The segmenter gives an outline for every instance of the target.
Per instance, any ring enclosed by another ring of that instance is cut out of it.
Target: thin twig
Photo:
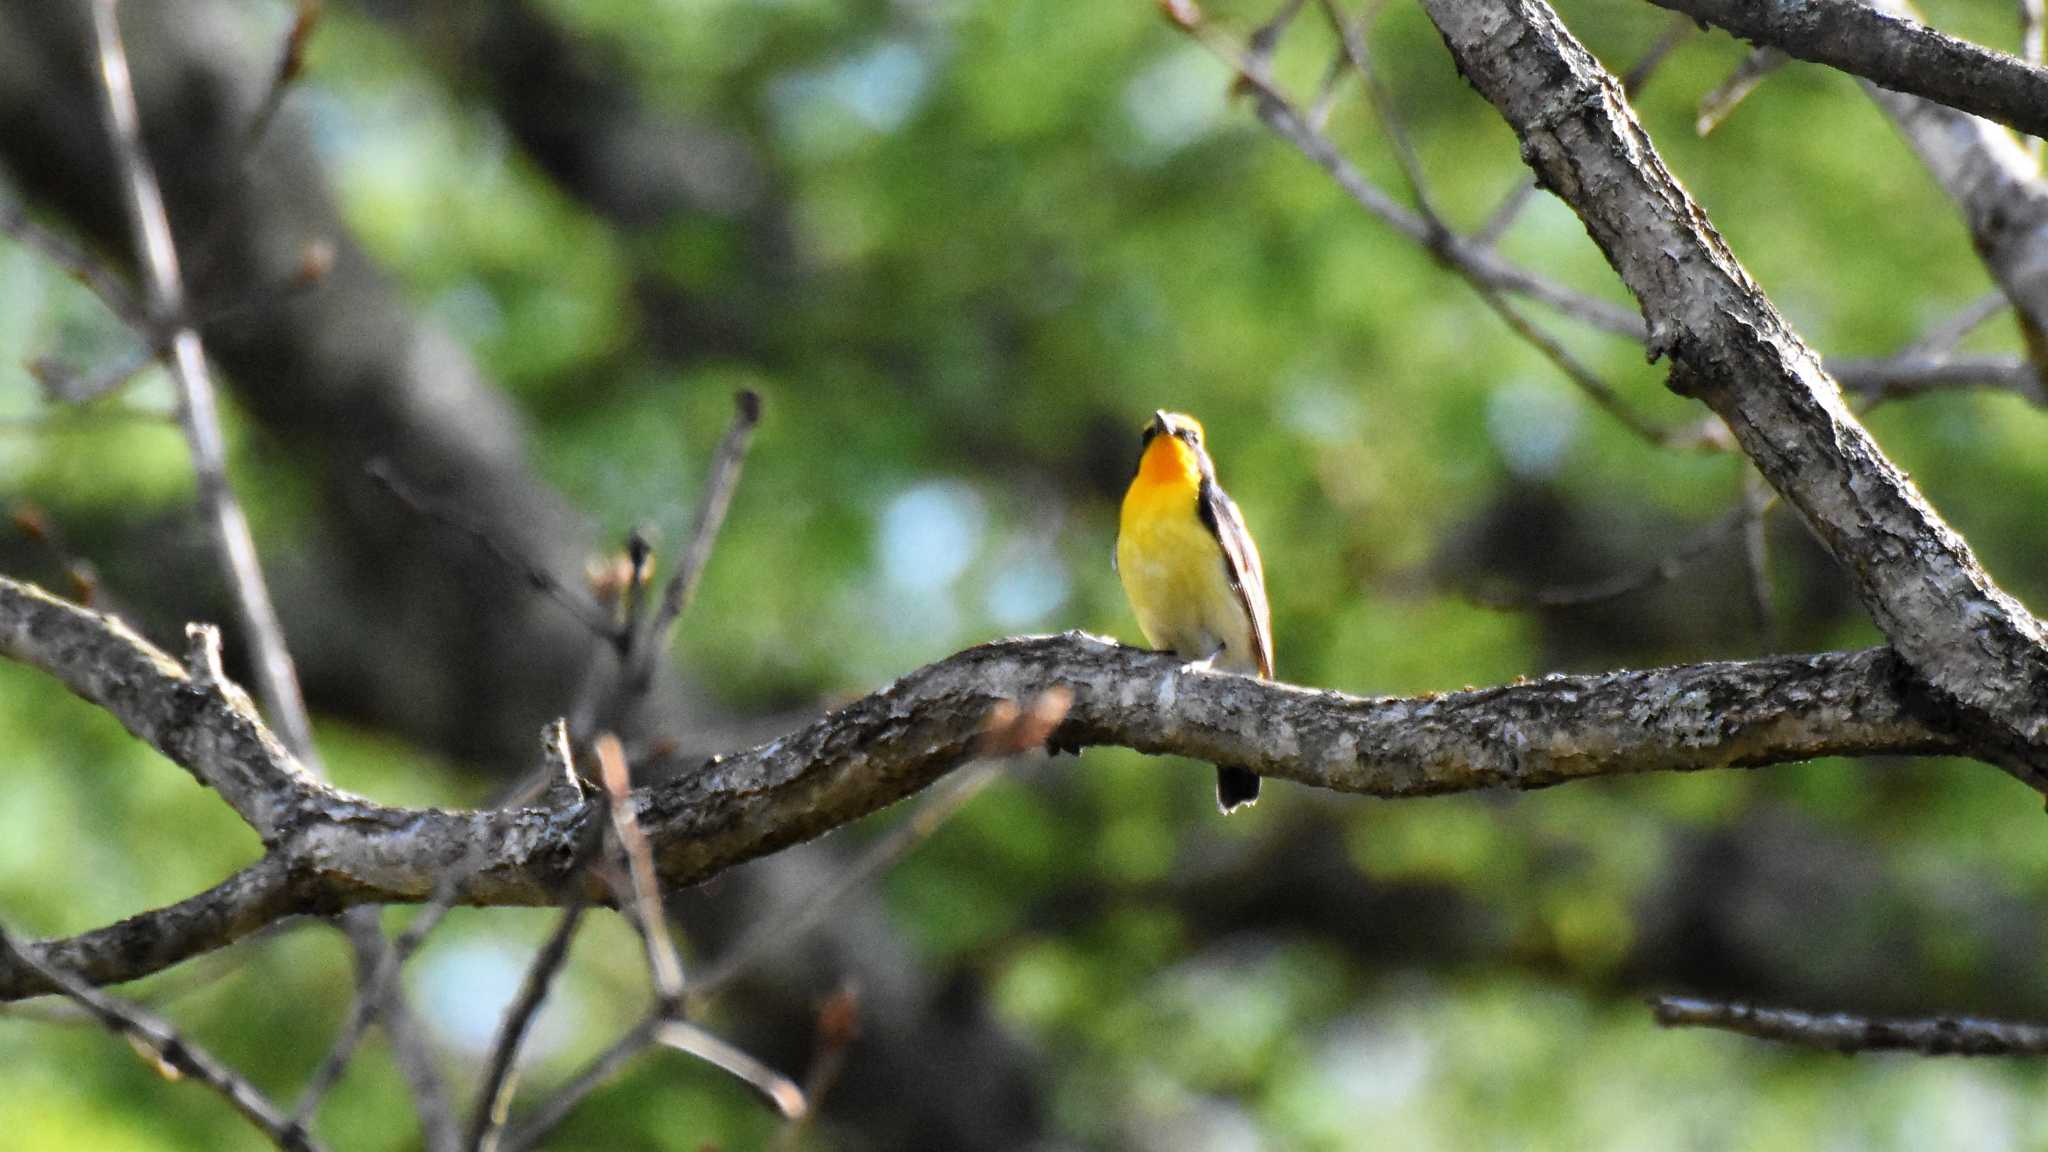
[[[1420,165],[1384,88],[1379,84],[1364,37],[1330,0],[1322,0],[1323,9],[1344,42],[1344,54],[1366,83],[1373,108],[1385,128],[1418,207],[1413,213],[1399,206],[1346,161],[1327,138],[1304,119],[1302,112],[1266,77],[1263,63],[1243,56],[1197,28],[1189,31],[1235,68],[1257,98],[1261,121],[1327,170],[1355,200],[1415,239],[1444,267],[1466,281],[1517,335],[1532,345],[1600,407],[1638,437],[1657,447],[1679,447],[1682,439],[1636,414],[1600,376],[1511,305],[1502,292],[1510,286],[1472,254],[1492,249],[1473,246],[1450,231],[1431,206]],[[1694,443],[1703,448],[1713,446],[1703,440]],[[1561,308],[1584,319],[1584,313]],[[1639,328],[1627,334],[1640,339]],[[1412,230],[1401,222],[1413,221]]]
[[[785,1120],[799,1120],[808,1114],[809,1108],[802,1089],[792,1080],[737,1046],[684,1019],[668,1017],[656,1028],[655,1038],[658,1043],[694,1056],[742,1081],[778,1110]]]
[[[486,525],[417,491],[384,459],[378,457],[363,467],[366,474],[408,510],[468,537],[475,546],[531,588],[555,602],[593,634],[608,641],[615,641],[617,626],[610,613],[591,598],[522,555],[505,543]]]
[[[1742,550],[1750,611],[1757,635],[1767,641],[1775,640],[1778,620],[1768,564],[1767,515],[1776,498],[1776,493],[1756,470],[1745,465],[1742,474]]]
[[[803,936],[835,910],[844,906],[845,896],[898,863],[1003,774],[1007,764],[1003,761],[987,761],[956,772],[949,780],[932,789],[911,815],[872,843],[843,868],[837,869],[827,883],[785,907],[756,918],[750,929],[692,983],[689,996],[693,1008],[709,1003],[765,956]]]
[[[1721,545],[1727,538],[1740,532],[1753,515],[1750,508],[1741,506],[1690,536],[1668,555],[1649,565],[1599,581],[1583,585],[1545,588],[1524,592],[1501,592],[1489,590],[1466,590],[1466,597],[1479,606],[1508,611],[1581,607],[1616,599],[1677,578],[1695,560]]]
[[[229,482],[216,392],[201,339],[189,316],[177,249],[158,180],[143,142],[140,116],[115,0],[94,0],[92,15],[101,86],[103,119],[128,194],[125,200],[147,291],[150,332],[160,333],[180,401],[179,411],[197,482],[198,493],[252,653],[258,689],[284,743],[311,773],[320,774],[320,762],[303,696],[246,518]],[[397,987],[379,998],[387,1015],[387,1028],[413,1091],[423,1128],[432,1147],[444,1149],[453,1129],[435,1071]],[[354,909],[340,917],[365,977],[382,969],[389,946],[371,909]]]
[[[1778,49],[1767,45],[1755,49],[1743,58],[1728,78],[1700,98],[1696,112],[1695,129],[1699,136],[1708,136],[1768,77],[1789,62],[1790,57]]]
[[[1420,215],[1393,200],[1352,165],[1274,82],[1264,64],[1247,57],[1238,47],[1198,20],[1176,24],[1235,73],[1237,86],[1252,97],[1260,120],[1328,173],[1345,193],[1364,209],[1410,239],[1425,244],[1432,240],[1432,229]],[[1470,265],[1476,274],[1502,290],[1527,297],[1588,326],[1642,342],[1647,331],[1638,313],[1566,287],[1504,260],[1495,249],[1454,235],[1442,242],[1440,258],[1458,265]]]
[[[749,388],[735,393],[735,414],[714,455],[712,466],[699,500],[689,537],[676,562],[675,570],[664,590],[660,606],[653,618],[623,681],[624,697],[630,701],[646,690],[657,654],[667,648],[676,623],[693,598],[728,511],[761,410],[761,396]]]
[[[1901,352],[1901,358],[1933,358],[1945,356],[1980,326],[2011,308],[2011,297],[2002,290],[1993,290],[1967,305],[1945,321],[1933,327]]]
[[[373,1020],[379,1015],[385,1000],[405,963],[452,906],[458,888],[454,872],[442,878],[436,897],[419,911],[401,934],[376,959],[373,971],[360,982],[348,1016],[323,1059],[308,1080],[293,1108],[291,1122],[303,1128],[311,1123],[327,1093],[338,1082]]]
[[[528,968],[518,994],[503,1020],[476,1101],[465,1146],[473,1152],[497,1152],[517,1083],[517,1059],[531,1026],[551,990],[554,979],[565,964],[588,903],[584,887],[576,885],[551,934]]]
[[[500,1141],[500,1152],[529,1152],[562,1122],[578,1103],[617,1074],[626,1065],[655,1043],[657,1032],[664,1019],[660,1012],[652,1012],[643,1018],[609,1047],[594,1057],[565,1084],[543,1102],[525,1122],[508,1132]]]
[[[981,761],[956,771],[951,780],[933,789],[910,816],[867,847],[852,863],[838,870],[828,883],[786,908],[764,916],[691,986],[690,1005],[704,1006],[769,950],[785,946],[842,904],[848,893],[898,863],[1003,774],[1014,757],[1041,752],[1072,706],[1072,692],[1058,687],[1043,692],[1023,706],[1004,701],[990,712],[980,739]]]
[[[6,951],[99,1020],[106,1028],[121,1035],[154,1062],[167,1078],[189,1077],[213,1089],[280,1148],[295,1152],[319,1152],[320,1146],[286,1116],[281,1108],[245,1077],[210,1052],[182,1036],[173,1026],[153,1013],[106,994],[70,974],[45,963],[34,949],[0,924],[0,950]]]
[[[647,951],[650,971],[659,1003],[664,1011],[673,1011],[680,1006],[684,989],[682,965],[670,936],[650,848],[638,825],[631,798],[630,772],[623,749],[616,736],[606,732],[595,741],[613,832],[627,859],[631,901]]]
[[[1562,343],[1525,316],[1491,284],[1477,277],[1467,276],[1468,282],[1493,312],[1514,332],[1568,378],[1589,399],[1640,440],[1658,448],[1693,447],[1703,451],[1719,451],[1715,441],[1705,437],[1685,437],[1682,429],[1662,426],[1640,415],[1596,372],[1573,354]]]
[[[2048,405],[2048,396],[2032,363],[2020,356],[1995,354],[1970,356],[1955,355],[1927,358],[1904,356],[1878,360],[1829,361],[1828,370],[1844,390],[1868,398],[1862,410],[1866,411],[1895,400],[1912,398],[1940,392],[1974,390],[2011,392],[2038,406]]]
[[[1812,1048],[1845,1053],[1906,1050],[1928,1056],[2048,1056],[2048,1025],[2001,1021],[1967,1017],[1877,1018],[1841,1013],[1819,1014],[1793,1009],[1761,1007],[1745,1003],[1661,995],[1650,1002],[1653,1013],[1660,1026],[1710,1028]]]
[[[859,1034],[859,989],[855,982],[848,978],[820,1007],[817,1015],[816,1038],[811,1066],[806,1074],[802,1090],[807,1107],[802,1114],[788,1119],[775,1141],[776,1152],[797,1152],[803,1132],[819,1112],[825,1096],[843,1069],[849,1049]]]
[[[130,328],[145,332],[150,328],[148,313],[125,278],[104,262],[92,256],[63,236],[39,224],[28,215],[24,206],[11,200],[0,199],[0,231],[32,250],[93,292],[114,315]]]
[[[126,387],[138,375],[157,360],[159,349],[143,344],[88,371],[81,371],[51,357],[38,357],[28,364],[29,371],[41,388],[45,399],[50,403],[67,406],[85,405],[104,398]]]
[[[244,513],[228,482],[216,392],[198,332],[185,321],[186,303],[176,248],[157,177],[142,142],[140,118],[127,56],[118,25],[116,0],[95,0],[92,7],[105,124],[127,192],[126,203],[147,290],[149,316],[167,331],[168,363],[180,394],[180,412],[198,483],[198,494],[235,597],[238,616],[253,652],[257,685],[266,707],[289,747],[311,766],[317,761],[305,706]]]
[[[293,23],[288,31],[281,47],[279,60],[266,93],[249,127],[244,150],[252,153],[265,137],[290,88],[302,73],[306,48],[322,14],[322,0],[299,0]]]
[[[1433,255],[1437,255],[1442,239],[1450,231],[1430,199],[1419,158],[1406,131],[1405,122],[1397,113],[1391,92],[1375,67],[1369,45],[1365,22],[1348,19],[1338,6],[1337,0],[1319,0],[1319,5],[1332,29],[1338,36],[1345,56],[1366,86],[1369,102],[1389,142],[1418,212],[1430,230],[1428,245]]]
[[[1256,61],[1263,66],[1269,64],[1285,32],[1305,4],[1307,0],[1282,0],[1273,15],[1254,29],[1247,39],[1247,59]]]

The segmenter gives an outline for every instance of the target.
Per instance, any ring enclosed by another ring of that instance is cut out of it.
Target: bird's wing
[[[1231,586],[1250,619],[1260,675],[1269,679],[1273,676],[1274,661],[1270,627],[1270,614],[1259,553],[1236,504],[1213,479],[1204,477],[1199,491],[1198,506],[1201,522],[1219,540]]]

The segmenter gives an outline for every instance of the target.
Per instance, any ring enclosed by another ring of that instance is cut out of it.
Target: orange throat
[[[1170,435],[1158,435],[1147,445],[1132,483],[1132,489],[1191,489],[1199,484],[1200,470],[1193,451],[1179,439]]]

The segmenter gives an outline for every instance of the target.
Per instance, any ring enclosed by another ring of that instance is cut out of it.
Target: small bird
[[[1160,410],[1143,429],[1138,467],[1122,502],[1114,565],[1149,645],[1188,658],[1193,666],[1272,678],[1273,668],[1270,617],[1259,553],[1235,503],[1217,483],[1213,464],[1203,445],[1203,427],[1190,416]],[[1255,802],[1260,792],[1260,777],[1245,767],[1218,766],[1217,803],[1226,814]]]

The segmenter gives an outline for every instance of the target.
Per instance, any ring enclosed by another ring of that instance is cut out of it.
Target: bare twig
[[[859,988],[848,979],[818,1009],[813,1059],[801,1089],[808,1106],[801,1114],[789,1118],[777,1137],[774,1147],[778,1152],[795,1152],[799,1148],[803,1131],[819,1112],[824,1098],[844,1067],[848,1050],[859,1035]]]
[[[1319,0],[1319,6],[1340,42],[1344,55],[1366,86],[1370,105],[1388,139],[1418,212],[1431,231],[1428,246],[1434,254],[1449,230],[1432,203],[1420,162],[1406,131],[1405,122],[1398,114],[1390,91],[1374,65],[1367,37],[1367,26],[1363,20],[1355,21],[1346,17],[1335,0]]]
[[[81,371],[53,358],[39,357],[29,362],[28,369],[41,387],[45,400],[53,404],[68,406],[84,405],[106,397],[124,388],[157,359],[158,349],[145,345],[141,345],[90,370]],[[174,421],[174,416],[166,415],[167,422]]]
[[[1898,92],[1914,95],[2037,136],[2048,134],[2048,70],[2015,57],[1951,37],[1915,20],[1883,12],[1860,0],[1651,0],[1658,5],[1720,27],[1751,42],[1776,48],[1795,58],[1829,66]]]
[[[252,657],[259,691],[287,746],[317,776],[319,760],[305,703],[246,518],[229,482],[216,393],[199,334],[189,315],[177,249],[156,174],[143,142],[141,122],[115,0],[94,0],[92,13],[106,128],[127,193],[125,201],[145,282],[152,333],[162,333],[171,375],[178,386],[181,418],[203,507]],[[413,1088],[424,1131],[437,1148],[453,1130],[431,1061],[411,1024],[401,992],[394,987],[375,999],[386,1012],[391,1037]],[[371,911],[345,913],[341,925],[357,953],[363,979],[383,969],[388,945]],[[302,26],[310,30],[309,9],[301,8]]]
[[[756,919],[755,924],[692,984],[689,1001],[694,1008],[708,1003],[763,956],[802,935],[842,904],[849,893],[902,860],[1004,773],[1013,758],[1042,749],[1072,707],[1072,692],[1057,687],[1044,692],[1024,707],[999,705],[990,712],[982,739],[982,759],[932,790],[909,817],[867,847],[848,865],[837,870],[829,883],[786,907]]]
[[[633,805],[629,769],[622,746],[614,735],[605,733],[594,742],[614,834],[627,859],[631,901],[647,952],[651,977],[661,1009],[672,1013],[680,1007],[684,990],[682,966],[668,929],[651,850],[639,827]]]
[[[2012,307],[2011,298],[2003,291],[1994,289],[1964,307],[1948,319],[1930,329],[1903,350],[1901,358],[1925,358],[1946,357],[1961,342],[1984,324]]]
[[[1925,358],[1906,356],[1880,360],[1829,361],[1828,368],[1845,390],[1866,398],[1865,410],[1896,400],[1954,391],[2004,391],[2016,394],[2037,406],[2048,405],[2048,393],[2044,391],[2038,371],[2031,362],[2019,356],[1995,354]]]
[[[348,1016],[324,1058],[307,1081],[292,1111],[291,1123],[304,1129],[310,1125],[327,1093],[338,1082],[373,1020],[382,1013],[385,1002],[405,963],[451,907],[457,888],[453,871],[442,881],[437,897],[423,908],[377,959],[374,971],[360,982]]]
[[[1757,635],[1767,640],[1774,639],[1777,632],[1777,616],[1768,563],[1766,516],[1776,500],[1776,494],[1754,469],[1744,468],[1742,476],[1742,550],[1750,610]]]
[[[785,1120],[800,1120],[808,1114],[809,1107],[802,1089],[796,1083],[737,1046],[679,1017],[665,1019],[655,1030],[655,1039],[660,1044],[695,1056],[742,1081],[778,1110]]]
[[[141,1007],[124,1002],[45,962],[33,947],[22,942],[6,927],[0,924],[0,949],[97,1018],[105,1027],[127,1038],[141,1052],[147,1055],[169,1080],[186,1075],[214,1090],[280,1148],[293,1152],[318,1152],[320,1146],[287,1117],[281,1108],[246,1078],[205,1049],[182,1036],[168,1022]]]
[[[761,396],[746,388],[735,394],[735,415],[717,449],[694,516],[690,535],[678,556],[674,572],[664,589],[660,606],[648,626],[622,682],[624,696],[630,700],[646,690],[658,654],[667,648],[675,625],[692,600],[722,526],[739,479],[754,428],[761,417]]]
[[[580,887],[570,897],[550,936],[531,962],[515,999],[506,1012],[479,1090],[465,1146],[473,1152],[497,1152],[517,1082],[517,1059],[531,1026],[566,960],[587,904]]]
[[[500,1142],[501,1152],[529,1152],[569,1115],[577,1104],[616,1075],[626,1065],[654,1044],[662,1018],[658,1012],[643,1018],[609,1047],[592,1059],[573,1077],[538,1107],[525,1123],[511,1130]]]
[[[131,328],[144,332],[150,328],[148,311],[136,297],[126,279],[102,261],[92,256],[63,236],[39,224],[29,216],[23,206],[10,200],[0,199],[0,234],[6,234],[37,253],[95,294],[111,313]]]
[[[1672,551],[1655,562],[1606,579],[1580,585],[1544,588],[1526,592],[1469,589],[1464,595],[1479,606],[1509,611],[1584,607],[1616,599],[1671,581],[1683,573],[1693,562],[1717,548],[1742,529],[1752,515],[1745,506],[1727,514],[1689,536]]]
[[[501,541],[491,529],[480,522],[428,498],[399,476],[387,460],[378,458],[363,466],[366,474],[407,509],[462,534],[499,565],[513,573],[528,586],[552,600],[587,628],[594,635],[615,643],[619,628],[609,612],[580,590],[563,581]]]
[[[1408,238],[1427,247],[1439,234],[1421,215],[1396,202],[1346,159],[1307,115],[1275,84],[1264,64],[1249,57],[1234,44],[1200,21],[1179,26],[1236,73],[1238,88],[1253,97],[1260,120],[1332,176],[1343,191],[1368,212]],[[1640,315],[1600,299],[1571,289],[1504,260],[1494,248],[1454,235],[1440,240],[1440,249],[1431,249],[1442,260],[1466,266],[1502,291],[1526,297],[1588,326],[1641,342],[1647,334]]]
[[[1789,62],[1790,57],[1774,47],[1764,46],[1747,53],[1727,78],[1699,99],[1695,121],[1695,132],[1702,137],[1709,135],[1766,79]]]
[[[305,50],[322,14],[322,0],[299,0],[293,22],[283,42],[277,66],[273,72],[270,84],[248,129],[245,150],[253,152],[265,137],[288,92],[303,71]]]
[[[1466,281],[1508,326],[1562,372],[1596,404],[1634,434],[1655,447],[1677,446],[1677,435],[1638,416],[1598,374],[1516,309],[1492,280],[1481,274],[1472,262],[1455,259],[1449,252],[1455,237],[1433,205],[1422,168],[1391,95],[1375,68],[1363,24],[1346,18],[1335,0],[1319,0],[1320,7],[1342,44],[1343,54],[1366,85],[1369,103],[1384,130],[1424,227],[1423,246],[1440,264]],[[1288,115],[1298,123],[1301,114],[1290,106]],[[1266,118],[1268,124],[1277,126],[1275,118]],[[1695,446],[1709,446],[1702,439]]]
[[[229,576],[240,622],[253,652],[258,686],[266,707],[288,744],[310,765],[315,759],[309,720],[245,516],[228,482],[216,393],[198,332],[185,321],[186,303],[178,256],[158,181],[142,141],[140,118],[114,0],[94,0],[92,9],[106,126],[128,194],[126,202],[148,293],[148,314],[167,331],[168,363],[180,394],[182,421],[214,545]]]
[[[693,1007],[709,1003],[762,958],[800,938],[842,905],[847,895],[901,861],[1004,773],[1005,761],[985,761],[958,773],[923,799],[911,815],[861,851],[848,865],[835,871],[829,882],[786,907],[756,918],[748,931],[692,982],[688,997]]]
[[[1662,996],[1650,1001],[1656,1021],[1662,1026],[1711,1028],[1800,1046],[1838,1052],[1910,1051],[1929,1056],[2048,1056],[2048,1025],[1999,1021],[1967,1017],[1875,1018],[1842,1013],[1827,1014],[1686,997]]]

